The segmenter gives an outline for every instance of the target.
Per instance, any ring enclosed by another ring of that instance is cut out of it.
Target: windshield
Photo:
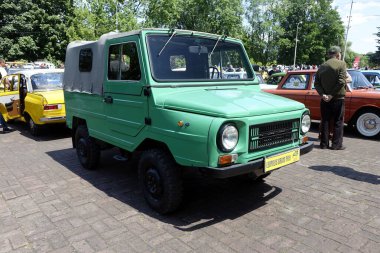
[[[351,86],[353,89],[368,88],[372,88],[373,86],[371,84],[367,79],[361,72],[352,70],[348,70],[348,72],[351,76],[352,80]]]
[[[250,68],[249,63],[244,53],[243,47],[240,44],[224,41],[224,39],[214,39],[198,37],[191,35],[176,35],[175,36],[167,35],[149,35],[147,39],[150,59],[151,69],[154,79],[164,81],[175,80],[180,81],[203,80],[240,79],[248,79],[253,80],[253,74]]]
[[[59,72],[57,73],[40,73],[32,75],[30,78],[33,90],[51,90],[62,89],[63,73],[64,72]]]

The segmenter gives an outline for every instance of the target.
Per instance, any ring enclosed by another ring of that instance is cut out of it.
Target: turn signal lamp
[[[308,142],[308,136],[305,136],[302,138],[302,142],[303,144]]]
[[[226,154],[228,155],[223,155],[219,156],[218,163],[219,165],[224,166],[234,163],[237,160],[238,156],[237,154]]]

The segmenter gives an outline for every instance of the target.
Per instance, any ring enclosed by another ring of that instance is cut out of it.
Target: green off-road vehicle
[[[138,168],[139,182],[144,196],[151,207],[160,213],[173,211],[180,205],[183,193],[182,174],[184,168],[222,178],[244,176],[259,180],[270,174],[274,170],[299,160],[301,155],[312,150],[313,144],[309,142],[306,135],[310,127],[309,111],[301,103],[260,91],[258,83],[241,41],[224,36],[184,30],[154,29],[144,29],[138,31],[104,34],[98,41],[70,43],[67,49],[64,78],[64,90],[68,128],[72,129],[72,140],[81,164],[88,169],[93,169],[97,166],[101,150],[108,147],[118,147],[126,157],[138,157]],[[236,78],[226,78],[229,67],[247,73]]]

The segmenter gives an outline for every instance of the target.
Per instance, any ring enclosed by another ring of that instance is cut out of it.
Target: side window
[[[121,45],[113,45],[109,47],[108,64],[108,79],[111,80],[120,80],[120,75],[119,71],[120,67],[120,63]]]
[[[89,48],[85,49],[81,49],[79,55],[79,68],[80,72],[90,72],[92,69],[92,61],[93,59],[92,50]]]
[[[108,80],[141,80],[141,73],[138,56],[137,48],[135,43],[126,43],[124,44],[113,45],[109,47],[108,64]]]
[[[309,79],[309,75],[295,74],[289,76],[286,81],[282,87],[284,89],[303,90],[304,90],[307,88],[307,84]]]
[[[1,86],[1,91],[3,92],[18,91],[19,81],[18,75],[10,75],[3,78],[3,79],[0,86]]]

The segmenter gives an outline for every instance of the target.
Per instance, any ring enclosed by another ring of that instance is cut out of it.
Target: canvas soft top
[[[105,50],[105,42],[111,39],[141,34],[142,31],[163,32],[171,32],[175,31],[178,33],[186,33],[195,34],[199,36],[211,37],[218,38],[220,35],[213,34],[202,32],[191,31],[189,30],[157,28],[149,28],[120,33],[116,32],[111,32],[103,35],[96,41],[74,41],[69,44],[66,51],[65,70],[63,82],[64,90],[69,91],[74,91],[103,95],[103,86],[105,75],[104,71],[107,69],[107,62]],[[82,49],[91,49],[92,53],[92,67],[91,71],[85,72],[81,72],[79,69],[79,54]],[[231,40],[235,39],[229,38]]]
[[[112,32],[102,35],[98,41],[75,41],[70,43],[67,48],[66,52],[65,69],[63,83],[65,91],[74,91],[98,94],[101,95],[103,91],[104,71],[107,69],[105,65],[107,64],[105,52],[104,48],[106,41],[115,38],[133,35],[140,34],[141,30],[137,31],[125,32],[122,33]],[[79,69],[79,54],[82,49],[91,49],[92,53],[92,66],[91,71],[85,72],[81,72]]]

